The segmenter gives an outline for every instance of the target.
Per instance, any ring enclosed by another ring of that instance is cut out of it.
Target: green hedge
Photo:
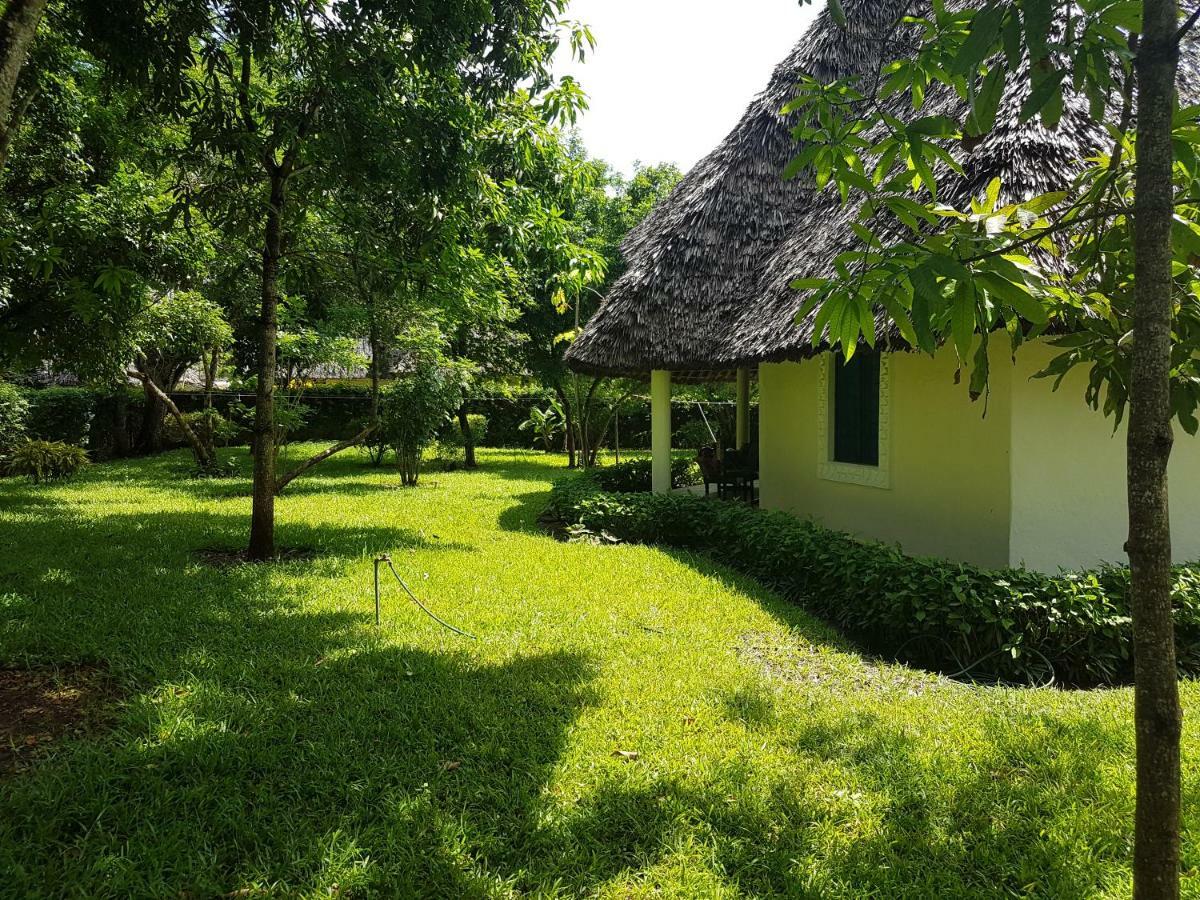
[[[662,544],[700,552],[753,577],[800,604],[874,652],[923,667],[978,679],[1020,683],[1044,683],[1052,676],[1059,683],[1075,686],[1128,683],[1132,678],[1129,570],[1120,566],[1052,576],[1021,569],[991,571],[943,560],[905,556],[897,547],[859,540],[784,513],[685,495],[606,492],[593,474],[583,472],[559,481],[553,488],[548,512],[568,526],[630,542]],[[1200,676],[1200,567],[1179,567],[1176,571],[1176,631],[1181,673]]]

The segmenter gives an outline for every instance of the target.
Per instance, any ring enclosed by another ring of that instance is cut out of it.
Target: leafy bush
[[[982,679],[1034,683],[1049,679],[1080,686],[1127,683],[1133,675],[1129,570],[1116,566],[1072,574],[1047,575],[1022,569],[992,571],[938,559],[909,557],[895,547],[863,541],[787,514],[683,495],[606,492],[595,473],[582,473],[558,481],[551,495],[550,512],[564,523],[624,541],[663,544],[701,552],[762,581],[877,652],[921,666]],[[1184,565],[1175,572],[1176,632],[1181,672],[1200,675],[1200,568]]]
[[[88,464],[87,453],[83,448],[57,441],[28,440],[17,445],[10,453],[5,462],[5,473],[14,476],[24,476],[36,483],[70,478]]]
[[[605,491],[621,493],[630,492],[649,492],[652,488],[652,460],[648,458],[637,458],[610,467],[593,470],[592,475],[598,487]],[[671,463],[671,473],[672,487],[677,488],[702,483],[698,465],[694,458],[682,456],[674,456]]]
[[[519,424],[519,430],[531,432],[536,441],[540,441],[545,452],[550,453],[554,448],[556,438],[565,431],[566,426],[560,403],[552,400],[545,411],[536,406],[530,408],[529,418]]]
[[[0,382],[0,459],[25,438],[29,409],[28,403],[20,391],[14,386],[5,382]]]
[[[224,446],[239,432],[238,426],[223,416],[218,410],[210,408],[184,413],[183,418],[188,426],[199,439],[209,447]],[[173,444],[186,443],[186,438],[174,416],[168,416],[164,425],[164,437]]]
[[[406,377],[391,384],[381,393],[380,412],[380,433],[384,441],[395,453],[403,484],[414,487],[418,482],[421,458],[424,452],[434,441],[450,410],[457,405],[461,389],[461,383],[450,370],[434,365],[423,365]]]

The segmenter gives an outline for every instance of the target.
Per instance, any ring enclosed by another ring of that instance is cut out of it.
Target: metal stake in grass
[[[397,572],[389,555],[385,554],[374,559],[374,580],[375,622],[376,626],[380,626],[380,586],[379,579],[380,565],[385,562],[397,581],[411,600],[427,615],[442,626],[459,635],[475,640],[475,636],[456,627],[440,618],[427,607],[422,602],[409,588]]]

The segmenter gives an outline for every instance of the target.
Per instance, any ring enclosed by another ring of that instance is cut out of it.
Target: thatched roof
[[[795,324],[801,296],[789,286],[795,278],[829,275],[834,258],[857,243],[849,225],[858,211],[854,204],[844,207],[833,192],[817,193],[809,174],[784,182],[780,173],[799,151],[782,110],[803,74],[825,81],[852,75],[874,77],[886,48],[881,38],[911,0],[844,0],[849,27],[839,28],[825,9],[789,56],[776,69],[767,88],[754,99],[734,130],[629,234],[621,249],[629,265],[567,355],[568,363],[579,372],[643,377],[652,368],[681,373],[727,371],[764,362],[800,359],[813,354],[811,322]],[[1086,99],[1069,95],[1060,126],[1051,133],[1036,120],[1020,125],[1017,116],[1028,91],[1028,78],[1010,79],[994,131],[975,147],[956,151],[967,177],[939,172],[943,199],[956,205],[982,193],[993,178],[1000,175],[1010,199],[1024,199],[1066,186],[1081,160],[1106,145],[1106,136],[1089,119]],[[920,115],[942,114],[964,121],[967,107],[951,90],[932,91]],[[1200,88],[1200,43],[1189,39],[1181,62],[1180,85],[1188,93]],[[915,115],[907,98],[898,95],[890,101],[892,115],[909,120]]]

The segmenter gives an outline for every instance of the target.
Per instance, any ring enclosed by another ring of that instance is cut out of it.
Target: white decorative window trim
[[[838,462],[833,459],[831,419],[833,412],[833,371],[835,353],[824,353],[820,359],[817,405],[818,477],[824,480],[855,484],[882,489],[891,489],[890,430],[891,411],[890,404],[890,353],[880,353],[879,420],[879,466],[869,466]]]

